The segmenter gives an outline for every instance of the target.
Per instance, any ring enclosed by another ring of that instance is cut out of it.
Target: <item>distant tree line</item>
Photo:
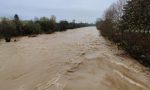
[[[110,6],[105,12],[103,18],[97,20],[96,26],[103,36],[116,43],[129,53],[132,56],[138,60],[138,61],[146,66],[150,66],[150,20],[150,0],[118,0],[118,1]]]
[[[53,33],[57,31],[66,31],[67,29],[71,29],[83,27],[90,26],[94,24],[82,23],[76,23],[74,19],[72,22],[65,21],[67,20],[62,20],[58,23],[57,21],[56,23],[56,17],[54,16],[49,17],[51,18],[44,17],[38,18],[40,19],[36,18],[35,20],[20,20],[19,16],[16,14],[15,14],[13,19],[5,18],[6,17],[2,18],[1,17],[0,24],[0,38],[3,38],[7,41],[5,42],[10,42],[12,37],[23,36],[31,36],[39,34],[43,34],[44,33],[49,34]]]

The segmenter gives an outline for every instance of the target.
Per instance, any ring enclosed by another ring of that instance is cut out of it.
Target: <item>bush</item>
[[[121,12],[120,16],[117,10],[118,9],[113,7],[115,7],[114,4],[108,9],[106,11],[104,15],[104,18],[102,19],[97,20],[97,21],[96,25],[98,30],[100,31],[103,36],[116,43],[120,43],[123,49],[129,53],[129,54],[135,58],[141,63],[145,65],[150,67],[150,23],[148,22],[149,18],[150,8],[149,10],[150,3],[148,0],[144,1],[138,0],[130,0],[132,1],[128,1],[128,3],[125,7],[124,14],[123,11],[119,11]],[[141,10],[143,10],[142,12],[141,14]],[[118,5],[117,7],[119,7]]]
[[[56,17],[52,15],[49,21],[50,28],[51,32],[55,32],[56,26]]]
[[[16,35],[18,36],[22,34],[22,24],[20,20],[18,15],[16,13],[14,16],[14,20],[12,21],[14,21],[17,33]]]
[[[43,31],[41,31],[41,26],[37,23],[32,22],[34,21],[29,21],[26,23],[24,23],[23,28],[23,35],[28,35],[35,34],[39,34]]]
[[[68,29],[69,29],[68,26],[69,25],[68,21],[62,20],[61,22],[60,20],[59,27],[60,31],[64,31]]]
[[[41,26],[41,30],[43,30],[43,32],[47,33],[51,33],[55,32],[56,28],[56,17],[55,16],[51,16],[51,18],[50,19],[46,17],[43,17],[38,20],[36,20],[36,24],[37,23]]]
[[[8,43],[10,41],[12,37],[14,37],[17,33],[16,29],[15,24],[13,21],[6,18],[3,18],[1,22],[1,34],[5,39]]]
[[[9,42],[11,38],[12,37],[16,36],[29,35],[45,33],[48,34],[58,31],[64,31],[68,29],[70,29],[82,27],[88,26],[91,24],[83,23],[75,23],[75,20],[72,20],[74,21],[69,23],[69,22],[65,20],[60,21],[60,23],[56,23],[56,18],[55,16],[51,16],[51,18],[43,17],[42,17],[39,19],[33,20],[35,21],[31,20],[26,21],[28,20],[20,21],[22,20],[20,20],[18,15],[16,13],[13,20],[11,20],[7,18],[2,18],[2,20],[0,22],[0,38],[5,38],[7,42]]]

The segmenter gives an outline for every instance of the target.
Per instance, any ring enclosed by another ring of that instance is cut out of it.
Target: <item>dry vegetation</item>
[[[138,60],[138,61],[146,66],[150,66],[150,21],[149,23],[150,17],[150,1],[148,0],[127,0],[127,2],[124,1],[126,0],[120,0],[116,3],[115,3],[108,8],[105,12],[104,16],[102,19],[98,19],[96,25],[99,30],[100,30],[102,35],[112,41],[116,43],[129,53],[132,56]]]

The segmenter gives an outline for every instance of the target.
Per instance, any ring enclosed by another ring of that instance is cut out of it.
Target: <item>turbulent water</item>
[[[65,32],[59,32],[49,35],[40,35],[37,37],[27,37],[17,38],[18,42],[5,43],[4,41],[0,41],[0,90],[150,90],[150,75],[148,70],[141,65],[137,63],[137,62],[122,51],[121,50],[117,50],[115,46],[101,36],[99,34],[95,27],[87,27],[85,28],[81,28],[74,30],[69,30]]]

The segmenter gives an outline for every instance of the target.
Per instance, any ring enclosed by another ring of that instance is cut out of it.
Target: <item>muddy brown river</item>
[[[65,32],[59,32],[49,35],[40,35],[36,37],[23,37],[16,39],[19,41],[15,42],[5,43],[2,39],[0,42],[0,90],[150,90],[150,75],[148,70],[126,54],[123,50],[117,50],[116,46],[112,44],[108,41],[103,38],[96,29],[95,27],[87,27],[85,28],[81,28],[73,30],[69,30]]]

